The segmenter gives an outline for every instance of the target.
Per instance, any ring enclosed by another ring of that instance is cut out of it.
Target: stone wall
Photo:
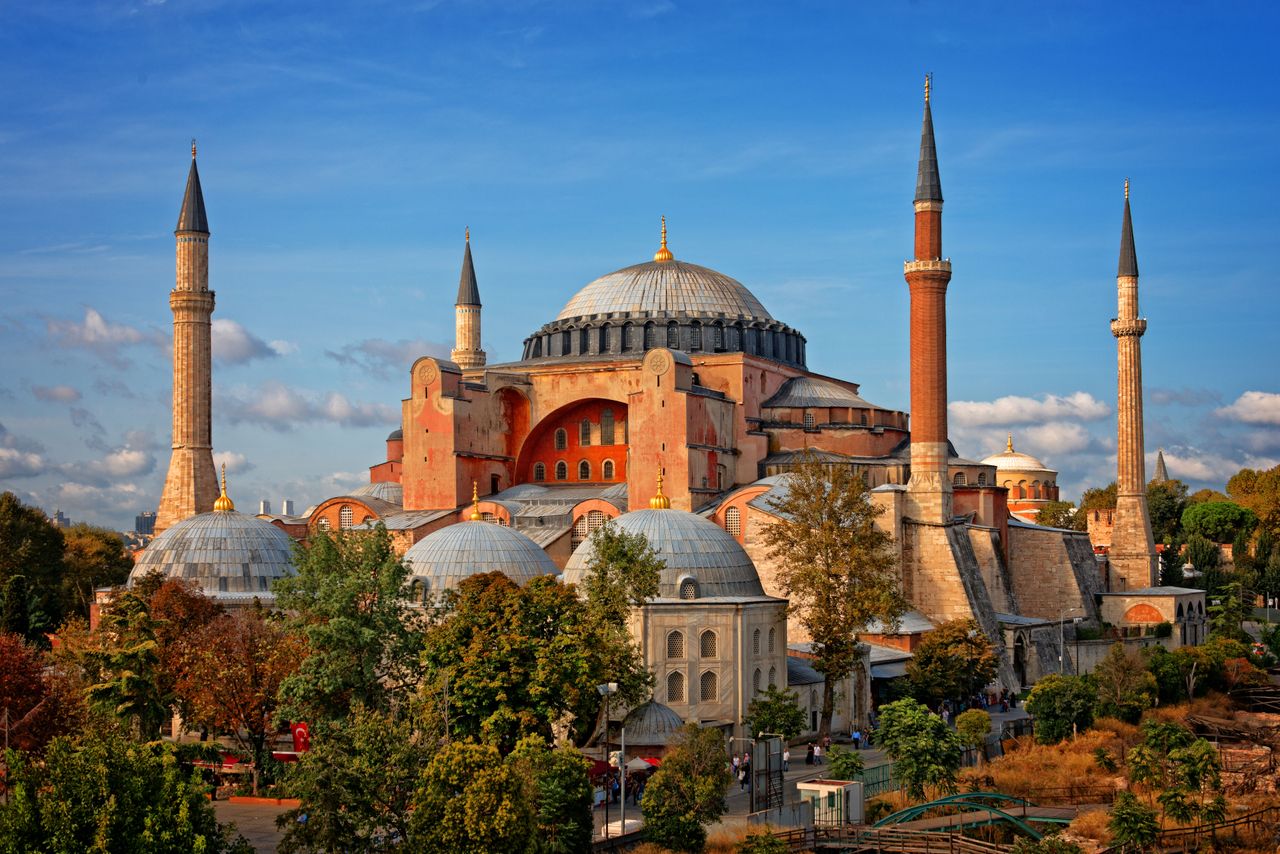
[[[992,528],[969,526],[968,531],[970,543],[978,563],[987,592],[996,611],[1000,613],[1014,614],[1019,613],[1016,602],[1011,593],[1007,571],[998,531]]]
[[[1097,615],[1093,594],[1102,592],[1101,581],[1087,534],[1015,523],[1009,525],[1009,575],[1013,599],[1018,603],[1021,615],[1057,620],[1064,612],[1095,619]]]

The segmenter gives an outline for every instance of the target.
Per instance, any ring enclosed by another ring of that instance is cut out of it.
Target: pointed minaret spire
[[[196,161],[196,142],[193,138],[191,148],[192,160],[179,218],[175,231],[210,234]]]
[[[1162,449],[1158,449],[1157,457],[1155,466],[1154,481],[1161,483],[1169,482],[1169,478],[1164,458]]]
[[[1126,177],[1124,185],[1124,193],[1125,199],[1123,216],[1121,241],[1118,270],[1117,275],[1121,277],[1138,277],[1139,273],[1137,264],[1129,199],[1129,181]]]
[[[925,98],[916,192],[914,201],[943,201],[936,151],[930,101],[931,87],[931,75],[925,75]]]
[[[451,353],[451,359],[465,370],[484,367],[486,355],[481,346],[481,301],[471,252],[469,227],[464,229],[465,247],[455,308],[456,328],[455,347]]]

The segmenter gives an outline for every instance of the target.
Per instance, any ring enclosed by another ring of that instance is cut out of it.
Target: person
[[[740,789],[750,789],[751,783],[751,763],[749,757],[745,757],[740,766],[740,780]]]
[[[789,746],[785,746],[783,750],[781,758],[782,760],[782,769],[785,774],[789,769],[789,761],[790,757]]]
[[[814,746],[814,765],[822,765],[822,746],[819,744]]]
[[[813,743],[809,743],[807,747],[806,756],[806,765],[813,765],[815,757],[815,747]]]
[[[855,728],[851,736],[851,737],[855,750],[860,750],[861,748],[862,733],[860,729]]]
[[[732,773],[735,778],[739,776],[741,760],[738,755],[734,753],[731,760]]]

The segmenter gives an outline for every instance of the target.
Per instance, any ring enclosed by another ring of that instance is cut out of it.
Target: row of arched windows
[[[526,340],[525,358],[645,351],[659,347],[695,352],[744,352],[801,364],[805,362],[805,342],[794,330],[757,328],[739,323],[727,326],[719,323],[708,324],[706,330],[700,321],[694,321],[684,326],[674,321],[666,322],[650,321],[641,325],[625,322],[618,328],[607,322],[599,326],[539,333]]]
[[[1028,485],[1025,479],[1013,485],[1012,481],[1006,480],[1003,485],[1009,489],[1009,498],[1036,499],[1048,499],[1052,496],[1049,490],[1056,486],[1051,480],[1043,483],[1037,480]]]
[[[667,701],[677,703],[686,702],[686,681],[684,673],[680,671],[672,671],[667,678]],[[718,675],[712,671],[706,671],[701,674],[699,682],[699,694],[701,702],[715,702],[719,700]]]
[[[592,473],[591,462],[582,459],[577,465],[577,480],[582,481],[592,481]],[[569,467],[566,461],[561,460],[555,463],[554,472],[554,479],[558,481],[568,480]],[[610,481],[615,478],[616,467],[612,460],[604,460],[601,469],[602,480]],[[539,462],[533,466],[533,481],[538,482],[543,482],[547,480],[547,469],[545,463]]]
[[[757,668],[753,674],[753,691],[757,694],[761,693],[763,689],[762,684],[763,674],[761,669]],[[769,667],[767,687],[777,687],[777,672],[776,667]]]
[[[600,420],[600,445],[615,445],[615,420],[613,410],[606,408],[601,411]],[[582,418],[578,425],[579,446],[588,447],[592,445],[592,421],[588,418]],[[555,430],[553,440],[555,450],[568,450],[568,431],[562,427]]]
[[[962,471],[957,471],[953,478],[953,486],[968,486],[966,473]],[[979,472],[977,476],[976,486],[986,486],[986,472]]]
[[[699,645],[700,657],[706,659],[713,659],[718,657],[718,636],[714,630],[704,630],[699,637]],[[685,637],[682,631],[676,630],[669,633],[666,640],[667,654],[667,659],[681,659],[685,657]]]
[[[753,654],[757,656],[761,654],[761,645],[762,635],[761,630],[757,628],[753,633]],[[776,629],[771,627],[768,632],[767,641],[767,652],[772,655],[775,652],[776,640]]]

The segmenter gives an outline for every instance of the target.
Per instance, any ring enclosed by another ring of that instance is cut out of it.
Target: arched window
[[[806,430],[813,430],[815,427],[815,418],[813,413],[806,411],[803,416],[803,425]]]
[[[1017,498],[1027,498],[1027,488],[1025,480],[1019,482],[1017,486]]]
[[[607,460],[603,462],[602,471],[602,476],[605,481],[614,480],[614,464],[612,460]]]
[[[610,324],[606,323],[599,328],[598,343],[598,353],[609,353],[609,340]]]
[[[667,635],[666,650],[667,658],[672,659],[681,659],[685,658],[685,644],[683,631],[672,631]]]
[[[703,658],[709,658],[713,659],[718,657],[718,638],[715,632],[711,630],[705,630],[700,636],[700,656]]]
[[[533,357],[540,357],[542,354],[542,341],[541,336],[535,339],[533,346]]]
[[[735,506],[731,506],[725,512],[726,531],[735,538],[741,536],[741,513],[739,508]]]
[[[580,330],[580,343],[579,354],[587,354],[590,350],[590,329],[585,327]]]
[[[330,520],[326,517],[321,517],[317,523],[318,527],[322,530],[330,530],[331,526]]]
[[[959,471],[954,475],[953,482],[953,486],[966,486],[966,475],[963,471]]]
[[[677,323],[672,322],[667,325],[666,347],[673,349],[679,349],[679,327]]]
[[[580,423],[580,446],[591,446],[591,423],[589,419],[583,419]]]
[[[615,429],[614,414],[612,409],[606,408],[601,411],[600,445],[611,445],[615,444]]]
[[[1037,480],[1031,483],[1029,496],[1034,499],[1042,498],[1040,482]]]
[[[555,431],[554,438],[554,446],[556,450],[565,450],[567,447],[567,432],[564,428],[559,428]]]
[[[683,673],[679,671],[672,671],[667,678],[667,701],[670,703],[683,703],[686,701],[685,692],[685,678]]]
[[[700,678],[700,700],[703,702],[716,702],[718,699],[718,681],[717,674],[712,671],[705,671]]]
[[[761,670],[758,668],[754,670],[753,677],[753,693],[757,694],[761,692],[763,675]]]
[[[690,326],[690,350],[694,351],[698,351],[702,349],[702,328],[699,323],[695,322]]]
[[[644,349],[647,351],[658,346],[656,326],[651,322],[644,325]]]
[[[680,582],[679,591],[679,598],[686,600],[692,600],[697,598],[698,594],[698,588],[696,580],[692,578],[685,578]]]
[[[713,350],[718,351],[724,349],[724,327],[717,323],[712,328],[712,337]]]
[[[624,352],[634,349],[633,326],[631,323],[625,323],[622,328],[620,349]]]
[[[578,463],[578,479],[582,481],[589,481],[591,478],[591,469],[589,461],[583,460]]]
[[[986,474],[983,472],[979,472],[977,478],[977,486],[986,486]]]
[[[753,631],[753,655],[759,655],[761,647],[760,645],[761,637],[761,632],[758,628]]]
[[[768,634],[768,643],[767,650],[769,654],[773,654],[775,652],[776,640],[776,628],[771,627]],[[773,678],[771,674],[771,683]]]
[[[564,461],[558,461],[555,466],[555,479],[558,481],[562,481],[567,480],[567,463]]]
[[[572,331],[567,329],[562,331],[561,338],[561,355],[570,355],[572,351]]]
[[[587,528],[587,518],[585,514],[577,519],[574,523],[571,530],[571,551],[575,551],[588,537]]]
[[[533,470],[533,478],[535,482],[541,482],[546,480],[546,465],[540,462],[534,465]]]
[[[348,529],[352,527],[354,523],[353,516],[353,508],[349,505],[343,505],[340,511],[340,528],[344,529]]]
[[[777,682],[776,678],[777,672],[776,667],[770,667],[768,678],[768,686],[771,688],[777,687]]]

